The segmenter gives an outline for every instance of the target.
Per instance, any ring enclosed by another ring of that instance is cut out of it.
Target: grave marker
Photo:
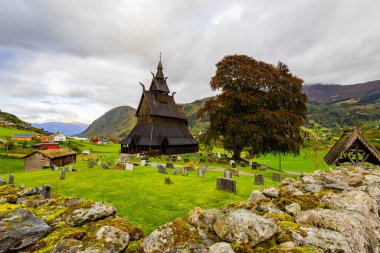
[[[232,179],[232,172],[228,169],[227,168],[224,172],[224,178],[231,179]]]
[[[48,185],[43,185],[42,188],[42,194],[45,199],[50,199],[51,189],[52,188]]]
[[[168,163],[167,162],[166,167],[169,168],[173,169],[174,168],[174,164],[172,163]]]
[[[198,168],[198,177],[204,177],[204,174],[202,168]]]
[[[230,160],[230,165],[231,165],[236,162],[234,160]]]
[[[173,175],[178,175],[179,174],[179,170],[177,169],[176,168],[173,172]]]
[[[125,165],[125,170],[129,171],[133,171],[134,169],[134,164],[128,163],[126,164]]]
[[[225,178],[217,177],[217,188],[218,190],[222,190],[224,191],[236,193],[236,180],[234,179]]]
[[[173,181],[167,176],[165,179],[165,184],[173,184]]]
[[[257,185],[264,185],[264,176],[259,174],[255,174],[254,179],[254,184]]]
[[[182,159],[181,155],[180,157],[179,155],[177,158],[178,161],[181,161]]]
[[[232,163],[231,166],[232,168],[236,168],[236,163]]]
[[[59,167],[55,165],[52,165],[52,166],[54,170],[54,171],[58,171]]]
[[[88,164],[88,168],[93,168],[93,162],[89,162]]]
[[[72,166],[69,166],[68,169],[69,172],[72,172],[73,170]]]
[[[260,166],[260,171],[264,171],[267,170],[267,166],[268,165],[264,164]]]
[[[200,163],[205,163],[205,159],[203,158],[201,158],[200,161]]]
[[[189,159],[188,158],[184,158],[184,163],[188,163],[189,161]]]
[[[108,169],[108,166],[105,162],[102,167],[104,169]]]
[[[177,161],[177,157],[176,156],[172,156],[171,159],[172,162],[176,162]]]
[[[281,182],[281,174],[279,173],[273,173],[272,180],[274,182]]]
[[[9,184],[14,184],[14,174],[10,174],[9,179]]]
[[[249,166],[252,166],[252,161],[249,161]]]
[[[241,162],[241,167],[246,167],[246,163],[245,162]]]
[[[152,168],[157,168],[158,165],[157,162],[152,162],[151,165]]]
[[[147,166],[147,160],[141,160],[141,166]]]
[[[158,167],[158,172],[161,173],[167,174],[166,168],[164,166],[160,165],[158,165],[157,169]]]
[[[66,170],[64,169],[62,169],[60,179],[63,180],[65,179],[66,175]]]
[[[182,176],[188,176],[188,171],[184,168],[182,168]]]
[[[252,163],[252,168],[253,170],[257,170],[258,164],[255,162]]]

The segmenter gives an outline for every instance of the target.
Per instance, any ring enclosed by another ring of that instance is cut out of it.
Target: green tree
[[[198,117],[209,117],[210,124],[202,139],[206,142],[224,137],[223,145],[225,149],[233,152],[234,159],[240,159],[241,152],[245,149],[252,155],[257,155],[271,153],[289,153],[298,154],[302,143],[302,138],[300,132],[300,126],[306,118],[306,96],[302,92],[302,80],[290,73],[289,68],[283,63],[279,62],[277,66],[265,63],[244,55],[232,55],[225,57],[216,64],[217,69],[215,75],[210,82],[211,89],[221,91],[219,95],[205,101],[198,113]]]

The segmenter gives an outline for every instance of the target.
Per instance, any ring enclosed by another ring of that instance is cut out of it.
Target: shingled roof
[[[357,128],[349,130],[345,130],[340,138],[325,156],[324,159],[328,165],[336,164],[344,162],[358,163],[371,162],[369,163],[380,165],[380,153],[360,132]],[[351,157],[348,153],[349,151],[360,152],[364,156],[362,161],[357,161]]]

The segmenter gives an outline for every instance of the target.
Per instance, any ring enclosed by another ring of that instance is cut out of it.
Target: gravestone
[[[9,184],[14,184],[14,174],[10,174],[9,179]]]
[[[72,172],[73,170],[72,166],[69,166],[68,169],[69,172]]]
[[[253,170],[257,170],[258,164],[255,162],[252,163],[252,168]]]
[[[108,161],[107,164],[109,166],[110,166],[114,163],[112,161]]]
[[[281,174],[277,173],[273,173],[272,180],[274,182],[281,182]]]
[[[207,171],[208,167],[206,166],[202,166],[201,169],[202,169],[202,173],[205,174]]]
[[[165,162],[170,162],[170,158],[168,157],[167,156],[165,160],[167,161]]]
[[[184,158],[184,163],[188,163],[189,161],[189,159],[188,158]]]
[[[43,185],[42,188],[42,194],[45,199],[50,199],[51,189],[52,188],[48,185]]]
[[[217,156],[220,160],[221,158],[221,153],[219,152],[218,151]]]
[[[181,161],[182,159],[181,155],[180,157],[179,155],[177,158],[178,161]]]
[[[52,165],[52,166],[54,170],[54,171],[58,171],[59,167],[55,165]]]
[[[176,156],[172,156],[171,159],[172,162],[176,162],[177,161],[177,157]]]
[[[158,167],[158,172],[161,173],[167,174],[166,168],[164,166],[160,165],[158,165],[157,169]]]
[[[141,166],[147,166],[147,160],[141,160]]]
[[[0,177],[0,186],[3,185],[7,184],[6,183],[5,179],[2,177]]]
[[[246,167],[246,163],[245,162],[241,162],[241,167]]]
[[[166,167],[169,168],[173,169],[174,168],[174,164],[172,163],[168,163],[167,162]]]
[[[173,184],[173,181],[167,176],[165,179],[165,184]]]
[[[231,165],[236,162],[234,160],[230,160],[230,165]]]
[[[101,166],[102,164],[101,160],[98,160],[98,165]]]
[[[198,177],[204,177],[204,174],[202,168],[198,168]]]
[[[108,169],[108,166],[105,162],[102,166],[103,169]]]
[[[254,184],[257,185],[264,185],[264,176],[259,174],[255,174],[254,179]]]
[[[205,159],[203,157],[201,160],[200,158],[200,163],[205,163]]]
[[[126,164],[125,165],[125,170],[129,171],[133,171],[134,169],[134,164],[128,163]]]
[[[260,171],[266,171],[267,170],[267,166],[268,165],[264,164],[260,166]]]
[[[193,156],[193,160],[197,160],[197,156]]]
[[[227,168],[224,172],[224,178],[231,179],[232,179],[232,172],[228,169]]]
[[[89,162],[88,164],[88,168],[93,168],[93,164],[94,166],[93,162]]]
[[[157,162],[152,162],[151,165],[152,168],[157,168],[158,165]]]
[[[231,166],[232,168],[236,168],[236,163],[232,163]]]
[[[187,169],[183,168],[182,169],[182,176],[188,176],[188,172]]]
[[[252,166],[252,163],[254,162],[250,161],[249,162],[249,166]]]
[[[66,170],[64,169],[62,169],[60,179],[63,180],[65,179],[66,175]]]
[[[225,178],[217,177],[217,188],[218,190],[222,190],[224,191],[236,193],[236,180],[234,179]]]
[[[173,175],[178,175],[179,173],[179,169],[175,169],[173,172]]]

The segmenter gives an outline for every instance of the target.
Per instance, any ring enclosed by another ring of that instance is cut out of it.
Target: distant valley
[[[44,123],[32,123],[32,126],[36,128],[40,128],[46,131],[54,133],[59,132],[63,133],[68,136],[72,136],[77,135],[81,133],[88,128],[89,125],[87,124],[76,122],[66,122],[68,123],[62,122],[48,122]]]

